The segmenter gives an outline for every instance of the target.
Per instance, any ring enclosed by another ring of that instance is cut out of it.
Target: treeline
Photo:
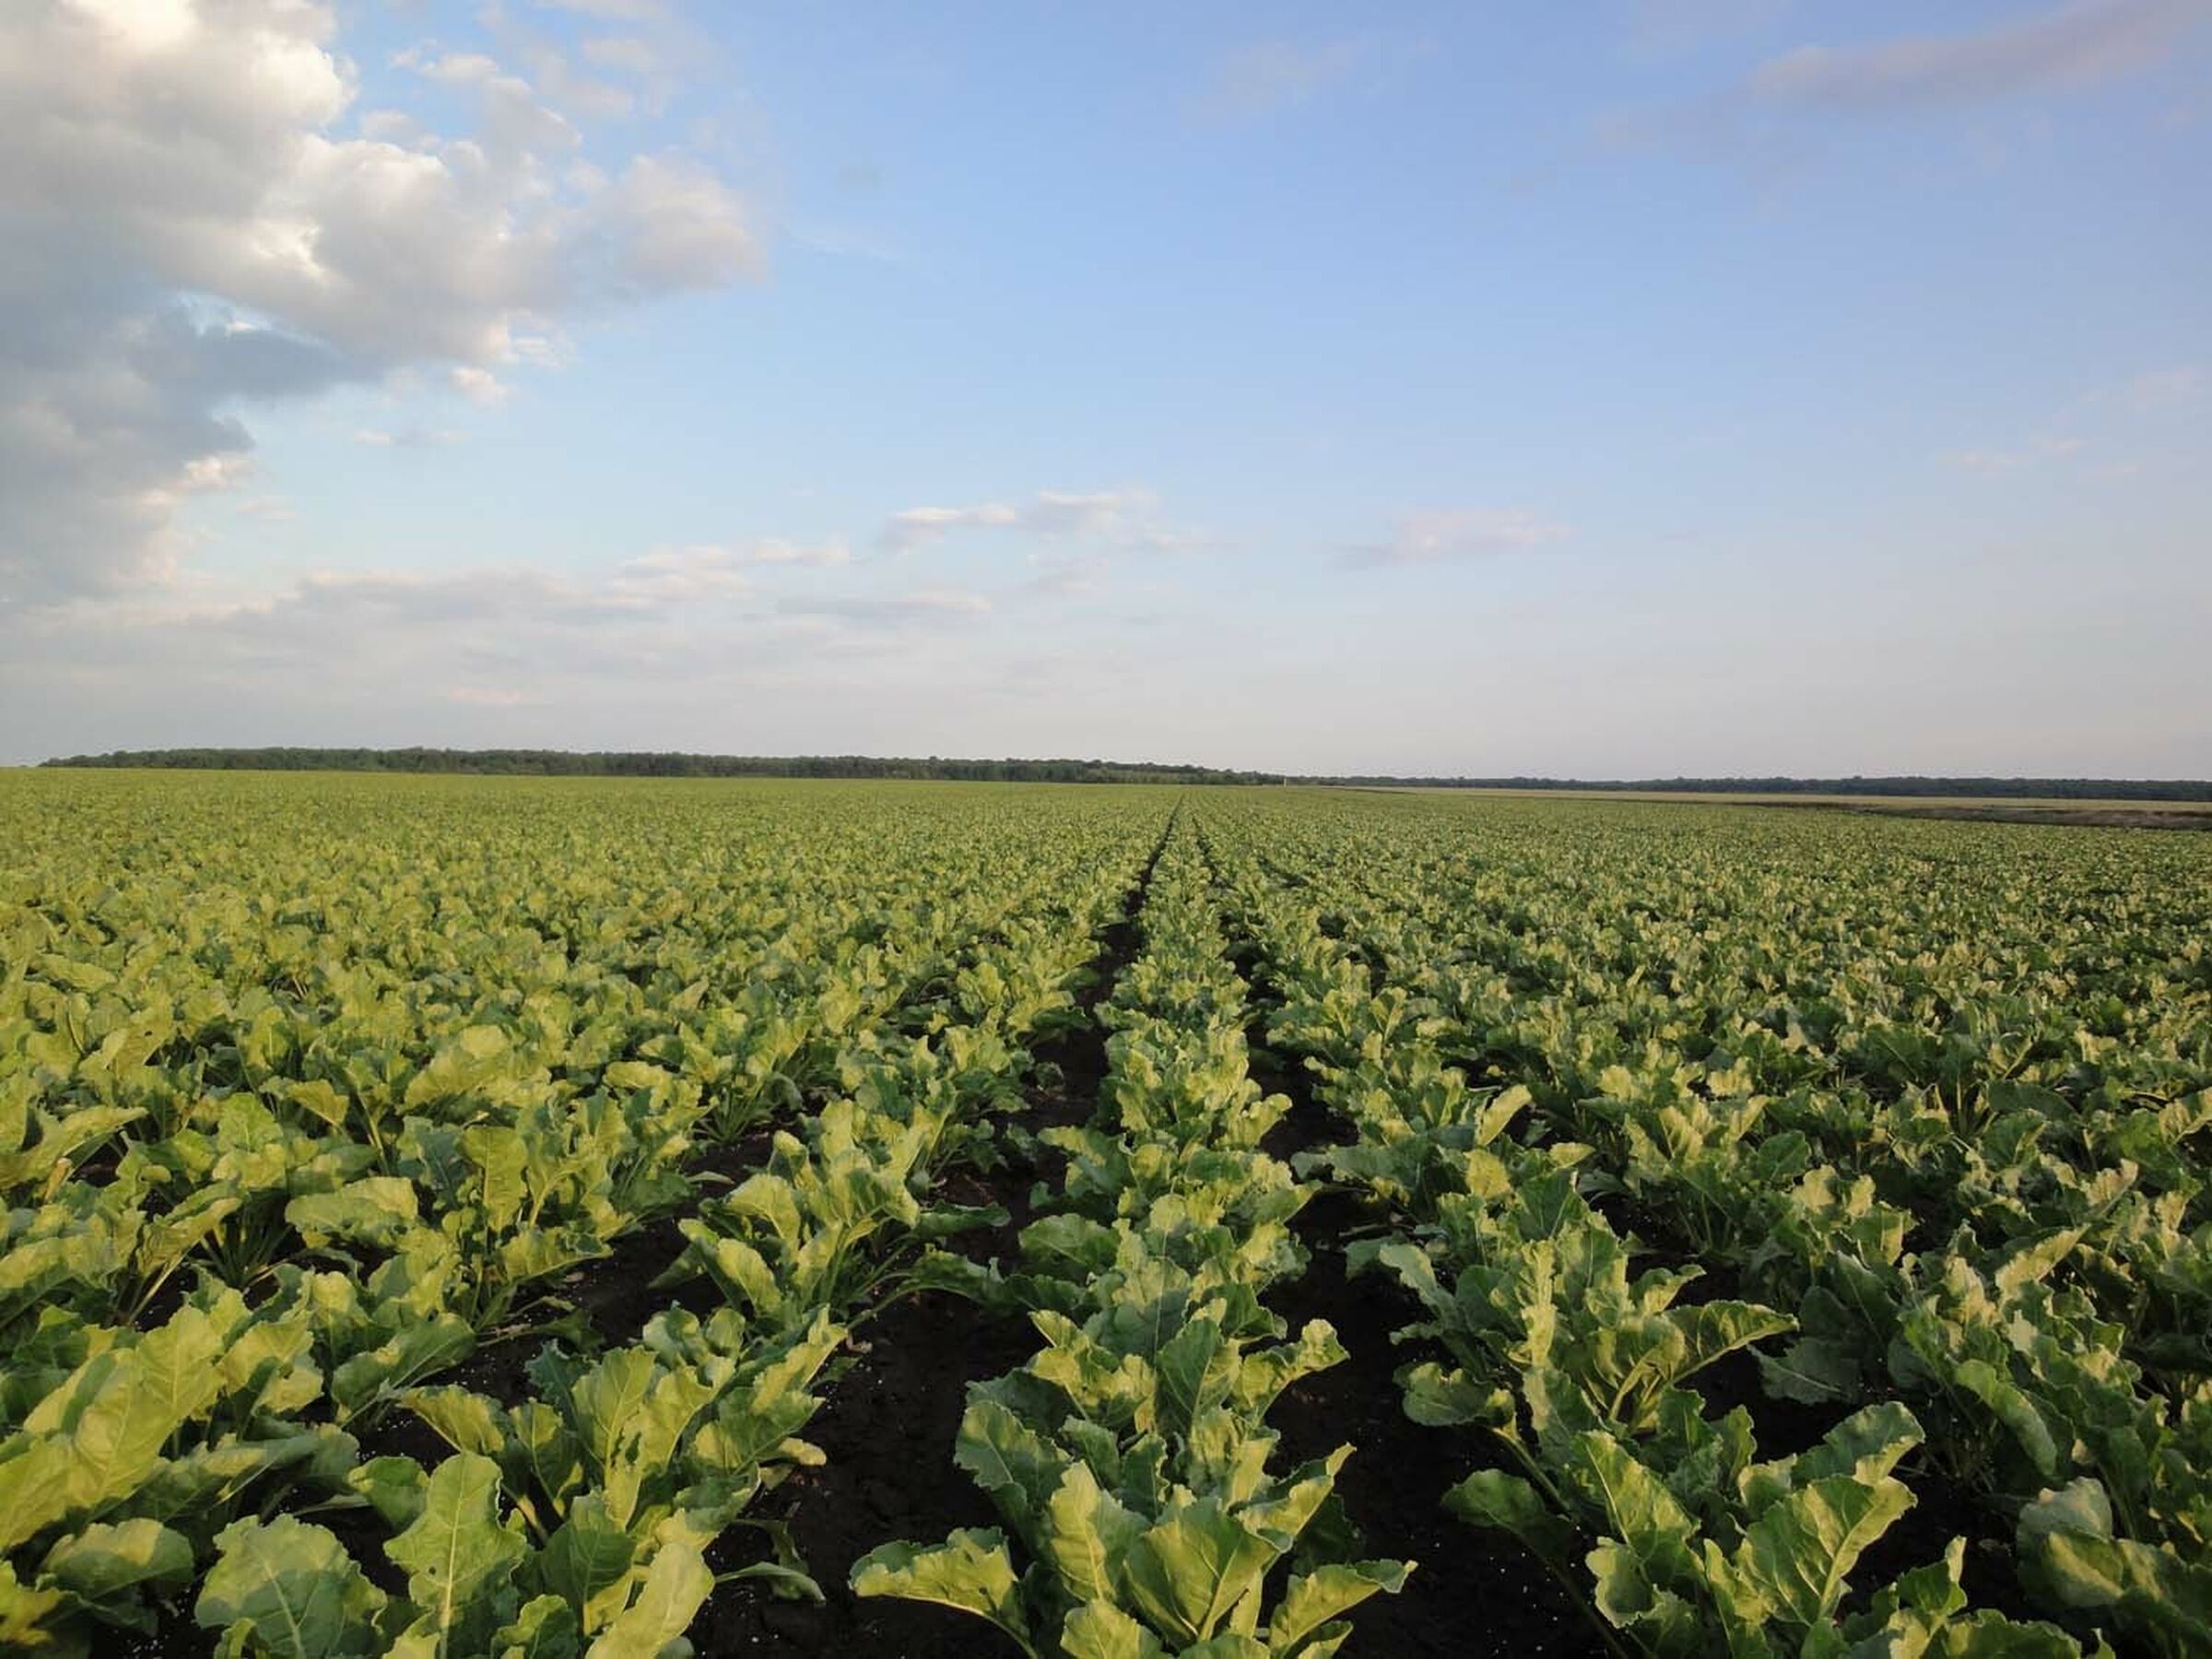
[[[1375,775],[1297,776],[1185,765],[1068,759],[1000,759],[883,758],[855,756],[747,757],[666,752],[499,749],[289,747],[229,748],[200,747],[116,751],[49,759],[45,766],[217,770],[323,771],[545,776],[763,777],[1077,782],[1083,783],[1265,784],[1303,783],[1347,786],[1749,794],[1831,794],[1900,798],[1928,797],[2138,801],[2212,801],[2212,781],[1906,776],[1821,778],[1754,777],[1583,780],[1523,776],[1485,778]]]
[[[1903,798],[1948,796],[2006,799],[2212,801],[2212,781],[1906,776],[1854,776],[1840,778],[1741,777],[1621,780],[1578,780],[1533,777],[1476,778],[1347,777],[1295,781],[1363,786],[1749,794],[1835,794]]]
[[[1066,759],[887,759],[853,756],[745,757],[663,752],[503,749],[263,747],[124,750],[49,759],[45,766],[201,770],[329,771],[395,773],[457,773],[535,776],[758,777],[1102,783],[1280,784],[1281,775],[1176,765]]]

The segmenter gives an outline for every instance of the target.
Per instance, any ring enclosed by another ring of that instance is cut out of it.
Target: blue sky
[[[166,743],[405,743],[1125,757],[1314,770],[1603,775],[1925,771],[2212,776],[2212,0],[1903,6],[1782,0],[1625,0],[1599,6],[676,6],[641,0],[314,6],[281,0],[34,0],[0,18],[0,145],[25,161],[0,198],[0,759]]]

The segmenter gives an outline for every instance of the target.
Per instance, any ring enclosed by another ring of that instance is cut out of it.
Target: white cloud
[[[1015,508],[1002,503],[988,503],[966,508],[923,506],[894,512],[881,537],[887,546],[900,551],[940,539],[957,530],[980,527],[1004,527],[1017,524],[1021,517]]]
[[[1500,510],[1441,510],[1412,513],[1400,520],[1388,540],[1347,548],[1339,562],[1363,568],[1426,565],[1523,551],[1564,539],[1571,534],[1570,528],[1525,508]]]
[[[176,498],[253,449],[243,408],[424,367],[478,399],[498,394],[500,368],[561,334],[561,322],[673,291],[724,285],[758,271],[760,255],[743,206],[716,172],[682,152],[638,153],[605,170],[572,166],[573,124],[485,53],[451,53],[420,61],[477,100],[476,130],[441,136],[382,111],[343,131],[357,88],[329,8],[295,0],[18,0],[0,14],[0,594],[20,606],[172,579],[182,553],[170,519]]]
[[[504,402],[512,389],[491,371],[477,365],[458,365],[449,371],[449,382],[453,388],[470,401],[481,406],[493,406]]]
[[[768,538],[753,542],[733,555],[739,562],[759,565],[794,565],[821,568],[840,566],[849,563],[852,556],[845,543],[834,538],[817,544],[798,544],[777,538]]]
[[[1050,488],[1037,490],[1018,502],[990,501],[966,506],[920,506],[893,513],[879,535],[879,544],[895,552],[905,552],[967,530],[1005,530],[1046,539],[1098,541],[1154,552],[1187,552],[1210,544],[1205,537],[1153,523],[1149,517],[1158,501],[1149,489],[1131,488],[1113,490],[1082,492]]]
[[[1752,76],[1748,90],[1761,101],[1842,111],[1972,102],[2048,89],[2077,89],[2096,86],[2154,63],[2207,18],[2203,0],[2070,0],[2069,4],[1978,31],[1910,37],[1865,46],[1806,46],[1765,63]]]
[[[609,603],[629,608],[652,608],[674,605],[690,605],[743,594],[751,585],[728,549],[716,547],[658,549],[619,566],[606,587]]]
[[[411,146],[425,135],[425,130],[415,117],[404,112],[387,109],[364,112],[357,122],[359,133],[363,138],[406,147]]]
[[[485,53],[469,53],[426,56],[418,51],[410,50],[394,55],[394,65],[411,68],[428,79],[449,85],[479,85],[499,77],[501,72],[497,61]]]
[[[608,592],[620,602],[686,603],[744,593],[752,585],[744,572],[747,568],[776,567],[837,568],[851,561],[845,544],[834,539],[817,544],[800,544],[778,538],[765,538],[736,546],[704,544],[657,547],[618,567],[608,584]]]
[[[355,442],[372,448],[408,450],[438,449],[451,446],[460,441],[460,434],[449,429],[427,428],[410,425],[394,429],[366,428],[358,429],[352,434]]]

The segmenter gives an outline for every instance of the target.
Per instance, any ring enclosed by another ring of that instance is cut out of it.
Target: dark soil
[[[865,1326],[867,1349],[834,1384],[822,1409],[802,1433],[828,1455],[822,1467],[800,1470],[751,1506],[754,1517],[782,1521],[826,1595],[824,1605],[776,1599],[751,1582],[724,1584],[708,1600],[688,1635],[702,1656],[770,1653],[908,1654],[913,1659],[980,1659],[1019,1651],[982,1620],[930,1605],[893,1599],[858,1600],[845,1587],[852,1563],[881,1543],[899,1539],[935,1544],[956,1527],[994,1525],[998,1520],[988,1499],[953,1462],[952,1451],[969,1382],[1012,1370],[1034,1349],[1034,1335],[1018,1322],[992,1319],[956,1299],[932,1295],[900,1301]],[[723,1571],[762,1556],[750,1529],[738,1525],[719,1539],[713,1564]]]

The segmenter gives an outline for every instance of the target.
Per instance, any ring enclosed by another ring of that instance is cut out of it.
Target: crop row
[[[1319,1320],[1292,1334],[1263,1299],[1306,1265],[1288,1223],[1312,1191],[1259,1146],[1289,1102],[1264,1093],[1247,1073],[1245,987],[1225,959],[1207,869],[1186,828],[1162,852],[1141,918],[1143,947],[1105,1006],[1110,1065],[1094,1123],[1045,1134],[1067,1162],[1057,1206],[1022,1230],[1018,1272],[940,1257],[935,1281],[985,1303],[1027,1310],[1043,1346],[1018,1370],[971,1389],[955,1455],[1001,1512],[1004,1528],[959,1530],[941,1545],[886,1544],[854,1568],[855,1593],[940,1602],[992,1620],[1028,1654],[1233,1656],[1329,1654],[1351,1634],[1345,1614],[1374,1593],[1399,1589],[1411,1563],[1353,1559],[1331,1492],[1350,1445],[1291,1470],[1272,1467],[1278,1439],[1265,1418],[1287,1386],[1345,1358],[1333,1330]]]

